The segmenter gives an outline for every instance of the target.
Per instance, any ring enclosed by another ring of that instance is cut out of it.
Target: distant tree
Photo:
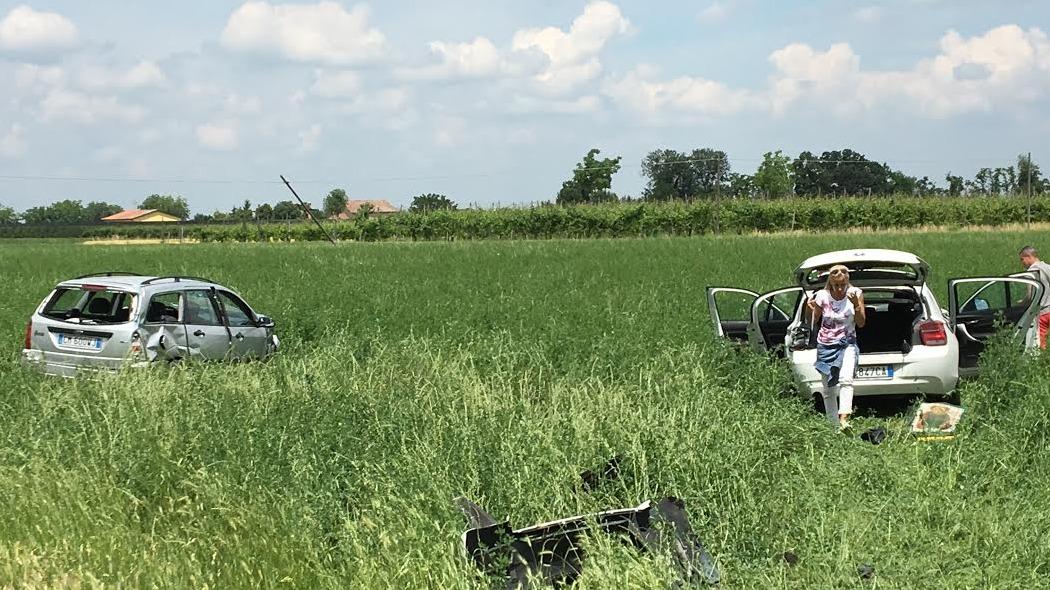
[[[645,198],[651,200],[690,200],[696,198],[710,197],[719,191],[726,191],[729,187],[728,181],[731,171],[728,159],[725,152],[708,148],[695,149],[689,154],[668,149],[655,150],[647,155],[642,162],[642,174],[649,179],[643,193]]]
[[[919,193],[918,188],[918,179],[908,175],[900,171],[891,171],[889,175],[889,184],[888,193],[892,194],[911,195],[916,195]]]
[[[730,173],[728,181],[728,194],[736,198],[750,198],[754,196],[759,192],[755,184],[755,176],[744,174],[734,173]]]
[[[89,202],[83,209],[83,223],[94,223],[105,217],[121,212],[123,207],[113,204],[102,202]]]
[[[323,206],[323,211],[324,215],[329,217],[337,215],[346,211],[348,200],[347,194],[342,188],[337,188],[330,191],[324,199]]]
[[[269,203],[264,203],[256,207],[254,214],[256,220],[267,221],[274,219],[274,209]]]
[[[215,219],[213,215],[202,213],[198,213],[193,216],[192,221],[194,223],[207,223],[215,221]]]
[[[18,222],[19,217],[14,209],[8,206],[0,205],[0,224],[13,224]]]
[[[782,154],[781,149],[774,152],[768,152],[764,154],[762,162],[754,174],[754,185],[758,193],[769,198],[776,198],[791,195],[794,189],[794,176],[790,157]]]
[[[572,178],[564,182],[556,197],[556,202],[561,205],[584,203],[595,203],[616,200],[616,196],[611,190],[612,177],[620,168],[621,157],[597,159],[601,151],[594,147],[586,154],[581,162],[576,165]]]
[[[422,213],[439,210],[455,210],[459,207],[445,195],[430,193],[426,193],[414,197],[408,211],[415,213]]]
[[[84,208],[80,201],[70,200],[62,200],[46,206],[41,206],[28,209],[22,215],[23,220],[29,224],[76,224],[85,223],[85,217]]]
[[[246,199],[242,206],[232,208],[229,215],[229,219],[235,221],[251,221],[253,218],[253,209],[249,200]]]
[[[946,176],[945,179],[948,184],[947,191],[950,196],[958,196],[962,195],[965,188],[965,183],[962,176],[954,175],[949,171]]]
[[[927,176],[924,176],[916,182],[916,194],[919,196],[930,196],[942,194],[943,190],[939,187]]]
[[[277,202],[273,208],[273,219],[278,220],[296,220],[304,218],[304,211],[300,205],[291,201],[286,200]]]
[[[190,213],[187,201],[184,197],[173,195],[165,195],[153,194],[146,198],[140,203],[139,208],[144,209],[154,209],[177,217],[181,220],[188,219]]]
[[[373,212],[374,208],[373,204],[369,202],[363,202],[358,208],[355,214],[355,219],[359,219],[364,220],[369,218]]]
[[[988,195],[990,194],[994,173],[991,168],[985,167],[978,170],[973,180],[966,182],[967,191],[973,194]]]
[[[1033,193],[1043,193],[1050,189],[1050,183],[1047,179],[1043,178],[1040,168],[1034,161],[1030,163],[1028,154],[1022,154],[1017,156],[1017,181],[1019,192],[1027,194],[1029,181],[1029,164],[1031,173],[1031,187]]]
[[[822,152],[819,158],[807,151],[801,152],[793,164],[795,175],[795,194],[800,195],[852,195],[885,194],[891,190],[891,170],[884,164],[872,161],[862,154],[849,149]]]

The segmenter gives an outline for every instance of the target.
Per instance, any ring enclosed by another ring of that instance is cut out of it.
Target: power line
[[[20,181],[69,182],[93,182],[155,184],[204,184],[227,185],[249,184],[268,185],[281,185],[280,181],[265,179],[168,178],[65,176],[8,174],[0,174],[0,180]],[[460,174],[364,177],[354,176],[354,182],[399,182],[453,180],[472,178],[490,178],[522,174],[528,172],[519,168],[479,172],[467,172]],[[916,164],[947,164],[949,160],[898,160],[887,163],[870,160],[826,160],[815,158],[801,161],[805,167],[829,165],[853,165],[870,166]],[[656,162],[651,165],[660,167],[699,163],[718,162],[762,162],[763,158],[740,158],[727,156],[723,158],[693,158],[664,162]],[[337,185],[348,181],[345,179],[295,179],[296,184],[324,184]],[[606,171],[612,166],[593,166],[571,169],[582,171]],[[642,168],[643,164],[619,164],[620,169],[633,169]],[[997,158],[986,158],[979,161],[995,160]],[[797,163],[798,159],[792,159],[791,165]]]

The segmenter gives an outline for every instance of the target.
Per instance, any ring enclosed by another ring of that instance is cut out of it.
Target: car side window
[[[178,323],[182,320],[180,313],[181,307],[181,294],[177,292],[171,292],[154,295],[147,306],[146,323],[159,323],[163,324]]]
[[[209,326],[222,325],[209,290],[190,290],[184,292],[184,311],[185,323],[191,325],[202,325]]]
[[[231,294],[224,291],[217,291],[218,295],[221,299],[230,325],[239,327],[254,326],[255,322],[252,314],[248,306]]]

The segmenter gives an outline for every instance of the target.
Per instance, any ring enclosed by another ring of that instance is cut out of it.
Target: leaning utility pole
[[[331,235],[314,216],[309,206],[304,202],[284,176],[280,175],[281,179],[299,202],[305,212],[307,217],[317,225],[317,226],[333,245],[337,245],[335,240]]]
[[[1029,151],[1027,155],[1028,164],[1027,169],[1027,190],[1028,194],[1027,207],[1027,218],[1026,229],[1030,229],[1031,222],[1032,192],[1031,178],[1032,176],[1032,167],[1031,152]]]

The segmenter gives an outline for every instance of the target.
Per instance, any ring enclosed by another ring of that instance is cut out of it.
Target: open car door
[[[978,358],[985,348],[988,339],[1000,325],[1012,326],[1029,347],[1033,344],[1030,332],[1037,314],[1043,289],[1038,281],[1022,275],[1006,277],[980,277],[953,279],[948,282],[949,298],[949,322],[953,327],[959,343],[959,371],[961,376],[970,376],[977,373]]]
[[[726,287],[707,287],[708,304],[716,335],[737,342],[745,343],[749,340],[747,330],[750,319],[752,305],[759,294],[750,290]]]
[[[751,307],[750,320],[747,328],[748,340],[755,351],[774,351],[779,356],[783,356],[786,336],[795,318],[798,307],[802,303],[803,291],[802,287],[788,287],[768,292],[756,297]]]

